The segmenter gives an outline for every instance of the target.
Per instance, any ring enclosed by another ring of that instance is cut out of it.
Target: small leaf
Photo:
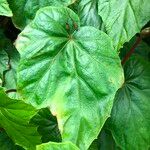
[[[0,88],[0,126],[5,129],[7,133],[12,139],[15,143],[16,144],[21,146],[27,149],[35,149],[35,145],[40,144],[40,138],[36,130],[37,130],[35,126],[29,124],[30,119],[35,115],[36,111],[33,107],[21,101],[9,98],[4,92],[2,88]]]
[[[125,81],[124,85],[118,92],[116,96],[115,101],[110,120],[109,119],[108,126],[111,131],[116,141],[116,142],[122,149],[123,150],[147,150],[149,149],[150,141],[150,109],[150,104],[149,100],[150,96],[150,63],[143,58],[135,55],[128,61],[126,63],[124,67],[125,77]]]
[[[44,142],[45,143],[50,141],[55,142],[61,142],[61,136],[59,131],[56,117],[52,116],[52,114],[51,114],[49,109],[48,108],[44,108],[44,109],[39,110],[39,112],[32,118],[31,123],[36,124],[34,125],[38,126],[38,131],[42,137],[42,142]]]
[[[107,32],[110,37],[112,37],[112,38],[114,42],[114,47],[118,50],[122,47],[124,43],[129,41],[138,31],[139,33],[141,29],[150,19],[150,13],[149,0],[106,0],[99,0],[99,15],[101,16],[105,26]]]
[[[123,73],[118,54],[114,51],[112,43],[109,37],[103,32],[93,27],[80,27],[79,17],[74,12],[67,8],[61,7],[46,7],[37,12],[37,14],[33,22],[28,26],[24,30],[19,36],[16,42],[16,46],[21,55],[18,76],[18,90],[20,94],[26,102],[30,103],[36,107],[39,108],[49,107],[53,115],[56,115],[58,122],[59,128],[61,132],[63,141],[71,141],[82,149],[87,149],[92,142],[97,136],[105,121],[109,117],[113,102],[114,97],[116,92],[123,82]]]
[[[12,15],[12,11],[11,11],[7,2],[7,0],[0,0],[0,15],[5,16],[11,17]]]
[[[79,148],[78,148],[73,144],[70,142],[59,143],[49,142],[50,143],[42,144],[37,146],[36,150],[79,150]]]
[[[8,0],[9,5],[13,12],[13,17],[12,19],[14,23],[17,28],[22,29],[33,20],[37,11],[41,8],[48,6],[67,6],[73,3],[76,0],[28,0],[30,1],[26,0],[19,0],[19,2],[15,0]]]

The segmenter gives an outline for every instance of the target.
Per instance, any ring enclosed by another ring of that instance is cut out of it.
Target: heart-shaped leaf
[[[139,56],[134,56],[128,61],[127,61],[124,67],[125,77],[125,81],[124,85],[118,92],[116,96],[114,106],[112,112],[111,117],[108,123],[108,126],[112,133],[115,138],[117,144],[124,150],[147,150],[149,149],[150,141],[150,109],[150,104],[149,100],[150,96],[150,63],[143,58]]]
[[[53,115],[57,116],[59,128],[61,132],[63,141],[67,141],[69,140],[77,144],[82,149],[86,150],[94,139],[96,138],[106,119],[109,117],[113,102],[114,97],[116,92],[123,82],[123,73],[119,57],[115,51],[114,51],[112,43],[109,37],[104,33],[93,27],[80,27],[80,23],[78,17],[74,12],[67,8],[61,7],[47,7],[40,10],[37,14],[33,22],[20,34],[16,43],[16,46],[21,55],[21,59],[19,67],[18,78],[18,88],[19,92],[25,101],[39,108],[46,107],[48,106],[51,110]]]

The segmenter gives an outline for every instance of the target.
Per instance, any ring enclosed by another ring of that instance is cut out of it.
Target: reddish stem
[[[134,44],[126,55],[123,59],[122,61],[122,65],[125,64],[125,63],[130,57],[133,53],[135,49],[140,43],[142,40],[142,39],[139,35],[139,38],[138,36]]]

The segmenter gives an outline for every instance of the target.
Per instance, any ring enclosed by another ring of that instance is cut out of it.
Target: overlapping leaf
[[[9,59],[7,54],[4,50],[0,50],[0,79],[3,80],[3,72],[7,70],[8,68],[7,63]]]
[[[91,26],[98,28],[98,29],[101,28],[102,22],[101,18],[98,14],[98,0],[83,0],[79,2],[78,7],[78,14],[81,21],[81,26],[86,26],[84,25]]]
[[[16,72],[18,67],[19,59],[20,61],[20,56],[18,52],[10,41],[8,42],[7,43],[4,49],[6,51],[9,58],[8,62],[7,60],[7,66],[8,64],[7,68],[9,65],[9,69],[5,75],[5,82],[4,86],[8,89],[16,89],[17,76],[17,72]]]
[[[40,138],[36,130],[37,130],[35,126],[31,125],[29,125],[29,122],[32,116],[35,115],[36,111],[33,107],[21,101],[9,98],[4,92],[2,88],[0,88],[0,126],[5,129],[7,133],[12,139],[15,143],[16,144],[21,146],[27,149],[35,149],[36,144],[40,144]]]
[[[8,0],[11,10],[12,8],[13,14],[13,18],[12,18],[14,23],[19,29],[23,29],[29,22],[31,22],[35,16],[36,12],[41,8],[48,6],[67,6],[73,3],[74,2],[76,1],[74,0],[18,0],[20,1],[14,0]]]
[[[116,96],[114,105],[110,120],[108,125],[112,132],[117,144],[123,149],[121,150],[148,150],[150,145],[150,112],[150,104],[149,100],[150,96],[150,63],[143,58],[139,56],[134,56],[126,63],[124,67],[125,77],[125,81],[124,85],[118,92]]]
[[[49,142],[50,143],[42,144],[37,146],[36,150],[79,150],[79,148],[78,148],[73,144],[70,142],[59,143]]]
[[[21,55],[21,59],[19,67],[18,77],[18,90],[25,101],[39,108],[49,106],[53,114],[57,116],[59,128],[62,135],[63,141],[71,141],[76,144],[82,149],[87,149],[91,143],[97,136],[106,119],[109,117],[115,93],[122,84],[123,80],[123,74],[118,55],[114,50],[110,38],[104,33],[92,27],[80,27],[79,19],[75,13],[67,8],[46,7],[46,8],[40,10],[32,23],[20,34],[16,43],[16,46]]]
[[[8,16],[11,17],[12,15],[12,11],[11,11],[7,2],[7,0],[0,0],[0,15],[4,16]]]
[[[99,0],[99,13],[103,20],[108,34],[113,39],[115,48],[117,48],[118,51],[124,43],[128,41],[138,32],[140,32],[141,28],[150,20],[150,6],[148,5],[149,1],[150,0],[122,0]]]

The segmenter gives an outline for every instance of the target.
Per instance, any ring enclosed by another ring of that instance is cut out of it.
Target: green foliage
[[[2,129],[1,128],[0,135],[0,149],[3,150],[22,150],[24,149],[16,145],[15,144],[8,136],[6,132]]]
[[[125,82],[123,86],[117,93],[115,99],[114,105],[109,123],[109,128],[112,132],[118,145],[124,150],[134,150],[132,149],[141,150],[148,150],[150,143],[149,144],[150,138],[150,133],[149,135],[150,127],[150,104],[149,100],[150,94],[150,63],[146,61],[140,56],[135,55],[126,63],[124,67],[125,77]]]
[[[35,16],[36,12],[41,8],[48,6],[68,6],[68,5],[73,3],[75,1],[73,0],[19,0],[19,2],[16,0],[8,0],[9,3],[13,13],[13,18],[12,18],[15,25],[20,29],[22,29],[28,24],[32,21]]]
[[[150,9],[148,0],[69,0],[0,0],[0,150],[104,150],[149,150],[150,146],[150,104],[149,100],[150,96],[150,48],[149,44],[150,26]],[[141,34],[136,34],[141,31],[142,30]]]
[[[59,143],[49,142],[50,143],[42,144],[37,146],[37,150],[79,150],[75,145],[70,142]]]
[[[11,17],[12,16],[12,12],[9,7],[7,0],[0,0],[0,15],[4,16],[8,16]]]
[[[42,142],[46,143],[47,142],[51,141],[56,142],[61,142],[61,136],[59,131],[56,117],[52,116],[52,115],[49,109],[48,108],[44,108],[44,109],[39,110],[39,112],[32,118],[31,123],[37,125],[38,127],[38,131],[42,137]]]
[[[114,42],[114,47],[118,50],[122,47],[124,43],[129,41],[138,31],[139,33],[141,29],[150,19],[150,8],[148,4],[149,2],[149,0],[122,0],[107,0],[109,1],[103,0],[99,0],[99,14],[102,18],[104,22],[106,30],[109,36],[112,37],[112,38]]]
[[[80,27],[80,23],[78,17],[70,9],[64,8],[47,7],[40,10],[33,21],[19,36],[16,42],[16,46],[20,53],[21,57],[18,75],[18,82],[19,92],[24,99],[38,108],[45,107],[49,107],[53,114],[57,116],[59,128],[61,132],[63,141],[67,141],[69,140],[77,144],[82,149],[87,149],[89,145],[97,136],[102,126],[110,113],[115,93],[123,82],[123,76],[119,58],[116,52],[113,52],[113,47],[110,38],[104,33],[92,27]],[[71,30],[68,32],[66,28],[66,24],[67,20]],[[78,26],[78,32],[73,25],[75,22]],[[102,105],[104,108],[100,109],[98,108]],[[73,126],[74,122],[76,122],[77,126]],[[47,91],[47,94],[46,94],[42,91]],[[101,87],[98,86],[100,81]],[[40,35],[40,40],[37,35]],[[110,62],[112,66],[109,66]],[[48,81],[46,84],[42,84]]]
[[[27,104],[26,104],[22,101],[9,98],[4,92],[4,91],[1,87],[0,90],[0,126],[5,129],[7,133],[17,145],[19,145],[25,148],[31,149],[31,150],[35,148],[35,144],[36,145],[40,143],[40,138],[36,130],[36,127],[32,126],[34,125],[29,125],[29,122],[31,118],[35,115],[36,111],[33,107]]]

